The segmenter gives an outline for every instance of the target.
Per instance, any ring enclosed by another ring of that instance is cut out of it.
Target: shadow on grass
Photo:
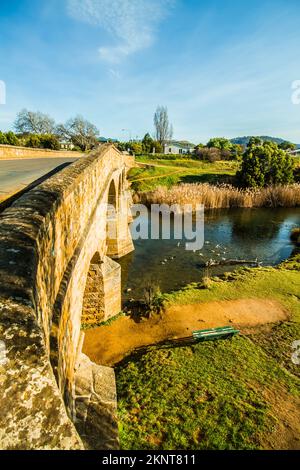
[[[194,346],[198,344],[205,344],[205,341],[199,341],[195,340],[193,336],[188,337],[175,339],[165,340],[158,343],[154,343],[150,345],[138,347],[132,351],[120,361],[112,366],[115,368],[127,366],[126,365],[131,362],[137,362],[142,356],[151,351],[156,350],[174,349],[179,348],[190,346]],[[214,342],[225,341],[232,341],[234,338],[231,336],[225,336],[218,339],[215,339]]]

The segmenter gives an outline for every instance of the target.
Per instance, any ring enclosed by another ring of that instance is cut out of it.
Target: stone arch
[[[114,179],[112,179],[109,187],[108,194],[108,205],[114,207],[116,210],[117,208],[117,192],[116,185]]]
[[[107,250],[106,254],[113,259],[119,259],[133,250],[133,245],[131,237],[129,233],[129,229],[128,194],[125,187],[124,178],[126,175],[126,169],[123,165],[121,169],[115,173],[113,179],[110,183],[107,199],[108,201],[108,206],[106,224],[106,244]],[[115,194],[117,198],[115,202]],[[117,208],[115,210],[115,203]]]

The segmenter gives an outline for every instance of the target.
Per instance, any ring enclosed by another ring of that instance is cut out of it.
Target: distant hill
[[[232,139],[231,138],[231,142],[235,144],[239,144],[245,146],[248,144],[251,137],[252,136],[245,136],[243,137],[239,137]],[[257,136],[264,141],[269,141],[277,143],[275,144],[279,144],[285,142],[287,141],[284,139],[268,136]],[[298,149],[299,147],[300,149],[300,144],[296,144]]]
[[[116,139],[110,138],[100,137],[99,139],[98,137],[98,142],[103,143],[109,143],[107,142],[116,143],[120,142]]]

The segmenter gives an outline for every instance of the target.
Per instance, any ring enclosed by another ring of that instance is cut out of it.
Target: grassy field
[[[252,449],[289,447],[287,442],[278,443],[278,432],[287,402],[296,409],[296,398],[300,381],[282,368],[258,346],[244,336],[230,341],[222,341],[172,349],[150,351],[137,360],[133,359],[120,369],[117,374],[121,444],[123,449],[165,449],[169,450],[190,449]],[[281,415],[274,399],[275,394],[282,400]]]
[[[136,157],[137,162],[147,164],[147,166],[138,168],[133,168],[129,174],[129,180],[134,191],[149,191],[154,189],[159,186],[165,186],[169,188],[174,185],[180,183],[202,183],[231,182],[238,168],[238,162],[221,161],[214,163],[207,163],[189,159],[167,160],[152,160],[147,157]]]
[[[230,273],[223,279],[213,278],[205,290],[202,285],[193,284],[180,291],[164,296],[166,304],[188,304],[218,300],[229,300],[241,298],[265,298],[278,300],[289,312],[292,318],[287,322],[258,328],[246,336],[237,337],[231,340],[173,348],[150,348],[144,355],[133,355],[127,358],[116,368],[119,406],[121,446],[125,449],[299,449],[300,404],[299,395],[300,386],[299,367],[291,362],[292,342],[300,339],[300,255],[292,260],[284,263],[277,268],[243,269],[235,273]]]
[[[132,169],[129,174],[132,190],[141,192],[154,190],[159,186],[164,186],[168,188],[180,183],[233,183],[235,174],[239,168],[239,163],[236,161],[218,161],[214,163],[202,162],[188,157],[168,158],[168,156],[137,156],[136,161],[147,166]],[[295,167],[300,167],[300,157],[295,157]]]

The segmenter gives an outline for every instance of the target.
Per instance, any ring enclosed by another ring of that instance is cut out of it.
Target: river
[[[150,282],[160,287],[162,292],[167,292],[178,289],[189,283],[200,281],[204,275],[217,275],[237,269],[239,265],[214,266],[208,268],[202,267],[208,260],[219,261],[236,259],[257,260],[264,265],[274,266],[290,256],[295,248],[289,240],[291,230],[295,227],[300,225],[300,209],[262,209],[237,209],[213,211],[205,213],[205,242],[202,249],[195,252],[185,250],[185,240],[176,240],[172,236],[170,240],[135,240],[135,251],[129,255],[120,260],[122,272],[123,301],[142,298],[144,287]]]

